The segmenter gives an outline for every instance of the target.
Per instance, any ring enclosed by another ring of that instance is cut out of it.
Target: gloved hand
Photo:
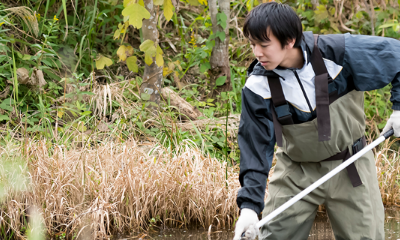
[[[257,214],[254,210],[246,208],[242,208],[241,211],[240,217],[236,223],[235,230],[235,235],[233,240],[242,240],[241,236],[244,231],[245,233],[245,238],[243,238],[247,240],[251,240],[255,239],[255,237],[259,235],[259,230],[256,226],[256,225],[259,220]]]
[[[393,112],[388,120],[386,125],[382,131],[381,135],[386,132],[393,128],[394,132],[394,136],[396,137],[400,137],[400,111],[398,110],[393,110]]]

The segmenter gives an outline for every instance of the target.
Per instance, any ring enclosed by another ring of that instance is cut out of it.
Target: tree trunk
[[[140,87],[140,93],[146,93],[151,95],[149,101],[159,104],[160,100],[160,93],[162,86],[162,67],[157,66],[155,62],[155,58],[153,58],[153,62],[150,66],[145,63],[145,68],[143,78],[143,82]],[[143,40],[151,40],[156,43],[158,42],[158,32],[156,24],[157,24],[157,19],[153,3],[153,0],[144,0],[144,4],[146,8],[150,13],[150,19],[144,19],[142,29],[143,36]]]
[[[217,92],[228,91],[231,89],[231,80],[229,64],[229,33],[230,11],[230,4],[229,0],[218,0],[219,7],[222,13],[224,13],[227,17],[227,22],[225,29],[218,25],[217,15],[218,13],[217,0],[209,0],[210,15],[212,23],[212,28],[214,35],[218,32],[224,32],[225,36],[225,40],[221,41],[219,37],[215,38],[215,45],[213,48],[210,61],[211,69],[211,85],[215,86],[217,79],[222,76],[226,76],[226,80],[225,83],[217,88]]]

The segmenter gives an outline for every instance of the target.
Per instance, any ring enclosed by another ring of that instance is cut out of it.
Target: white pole
[[[308,187],[291,199],[272,212],[264,218],[259,221],[256,225],[257,229],[261,227],[267,223],[275,217],[284,211],[312,191],[321,185],[339,172],[344,169],[363,155],[385,140],[393,134],[393,129],[384,134],[387,136],[382,136],[377,139],[370,144],[366,146],[361,150],[357,153],[341,164],[328,173],[324,176]],[[390,135],[390,131],[392,131],[391,133]]]

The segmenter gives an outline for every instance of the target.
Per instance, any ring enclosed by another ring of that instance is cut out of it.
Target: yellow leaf
[[[134,51],[134,50],[131,46],[127,46],[121,45],[118,50],[117,53],[117,54],[119,57],[119,61],[125,61],[127,57],[132,55]]]
[[[65,110],[61,109],[57,111],[57,116],[60,118],[62,118],[63,114],[64,116],[64,111]]]
[[[119,61],[125,61],[127,57],[126,52],[126,47],[123,45],[121,45],[117,51],[117,55],[119,56]]]
[[[119,39],[121,32],[118,28],[115,32],[113,38],[114,36],[114,40]]]
[[[138,72],[138,69],[137,60],[136,56],[131,56],[126,59],[126,63],[128,67],[129,70],[133,72]]]
[[[200,4],[207,6],[207,0],[198,0]]]
[[[144,7],[144,1],[143,0],[139,0],[138,2],[140,5]]]
[[[146,40],[139,46],[140,50],[146,52],[148,48],[149,48],[154,45],[154,42],[151,40],[148,39]]]
[[[118,24],[118,30],[116,30],[116,32],[114,34],[114,39],[119,39],[120,35],[120,34],[125,32],[129,25],[129,21],[128,20],[123,24]]]
[[[129,24],[139,29],[142,27],[143,18],[144,19],[148,19],[150,18],[150,14],[147,10],[147,9],[140,5],[136,3],[137,4],[130,5],[123,10],[122,13],[123,16],[129,16]]]
[[[121,24],[122,25],[121,28],[121,33],[125,33],[129,26],[129,23],[128,18],[124,23],[123,25]]]
[[[153,4],[156,5],[162,5],[164,1],[165,0],[153,0]]]
[[[162,49],[158,46],[157,47],[157,51],[156,49],[157,54],[163,54],[163,53]]]
[[[197,0],[188,0],[188,2],[190,5],[197,6],[199,5],[199,1]]]
[[[162,56],[163,52],[161,48],[158,46],[157,45],[156,56],[156,64],[160,67],[164,65],[164,61]]]
[[[160,67],[164,65],[164,61],[162,55],[162,54],[157,53],[156,58],[156,64]]]
[[[126,49],[126,54],[127,56],[131,56],[134,52],[134,50],[131,46],[127,46]]]
[[[169,74],[173,72],[173,71],[170,70],[169,67],[164,67],[163,70],[163,75],[164,77],[169,75]]]
[[[168,67],[164,67],[163,70],[163,75],[164,77],[167,76],[173,72],[174,72],[175,66],[176,65],[172,62],[169,62],[168,65]]]
[[[96,61],[95,59],[96,63],[96,68],[100,70],[100,69],[104,69],[105,66],[111,66],[113,63],[111,59],[104,56],[100,56]]]
[[[1,22],[0,25],[1,26],[6,22]]]
[[[167,21],[170,21],[173,15],[173,8],[172,1],[170,0],[164,0],[164,15]]]
[[[127,6],[132,5],[136,3],[136,0],[124,0],[123,3],[124,8],[129,7]]]
[[[145,63],[150,66],[153,62],[152,56],[151,58],[149,55],[145,54]]]
[[[139,49],[147,54],[145,55],[149,55],[150,57],[154,57],[156,55],[157,51],[156,47],[154,46],[154,42],[151,40],[148,39],[146,40],[141,44],[139,48],[141,48]]]

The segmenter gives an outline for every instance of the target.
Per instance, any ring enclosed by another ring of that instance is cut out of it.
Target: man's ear
[[[288,41],[285,47],[287,49],[292,49],[296,41],[296,39],[292,39],[288,40]]]

